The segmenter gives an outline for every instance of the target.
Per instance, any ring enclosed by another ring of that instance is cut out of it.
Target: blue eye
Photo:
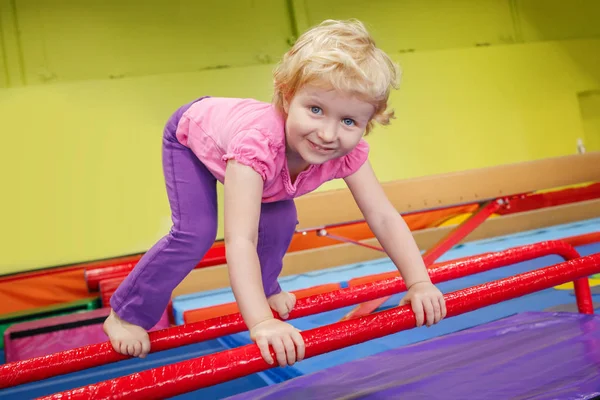
[[[321,109],[320,108],[316,106],[312,106],[311,108],[311,112],[315,114],[319,114],[321,111]]]
[[[342,120],[345,125],[350,126],[354,125],[355,123],[355,121],[349,118],[346,118]]]

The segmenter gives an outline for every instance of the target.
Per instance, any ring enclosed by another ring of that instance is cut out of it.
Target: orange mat
[[[83,277],[83,270],[73,270],[49,275],[42,275],[20,280],[16,280],[4,282],[0,282],[0,314],[23,311],[28,309],[41,307],[79,300],[91,297]]]

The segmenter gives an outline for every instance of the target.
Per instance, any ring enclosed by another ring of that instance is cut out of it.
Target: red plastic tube
[[[69,350],[41,357],[0,365],[0,389],[82,370],[130,358],[115,352],[109,342]],[[579,254],[572,246],[560,241],[549,241],[523,246],[503,251],[476,256],[453,263],[446,263],[428,271],[434,283],[442,282],[537,258],[554,254],[567,258],[578,258]],[[407,290],[404,282],[400,277],[396,277],[316,295],[298,300],[288,319],[293,319],[346,307],[384,296],[392,295]],[[240,313],[237,313],[149,333],[152,353],[212,339],[247,330]],[[591,295],[583,303],[593,312]]]
[[[76,270],[81,270],[101,268],[128,263],[135,263],[142,257],[141,253],[137,255],[125,256],[96,261],[86,262],[69,265],[44,268],[38,270],[18,273],[0,277],[0,283],[5,283],[11,281],[28,279],[43,276],[48,276]]]
[[[110,307],[110,299],[114,293],[126,277],[116,277],[118,278],[105,279],[99,282],[99,289],[102,307]]]
[[[45,397],[41,400],[64,399],[144,399],[167,398],[231,380],[269,369],[274,367],[264,362],[257,345],[251,344],[242,347],[152,369]],[[451,317],[558,285],[592,274],[600,272],[600,253],[544,268],[446,294],[447,317]],[[305,359],[416,327],[415,316],[409,304],[359,318],[335,323],[327,326],[302,332],[306,348]]]
[[[137,263],[137,261],[99,268],[91,269],[86,270],[84,274],[88,289],[91,292],[98,291],[100,282],[104,280],[110,280],[119,278],[122,279],[126,277],[133,269]]]
[[[600,232],[593,232],[591,233],[568,237],[560,239],[573,246],[580,246],[600,242]]]

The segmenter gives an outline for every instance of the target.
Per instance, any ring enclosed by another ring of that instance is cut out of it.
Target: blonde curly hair
[[[372,130],[374,121],[386,126],[394,116],[394,110],[388,110],[388,100],[392,88],[397,89],[401,73],[399,68],[384,51],[378,48],[362,22],[353,19],[348,21],[326,20],[302,34],[290,50],[285,54],[274,70],[274,90],[273,103],[276,108],[285,115],[284,100],[290,101],[302,85],[311,84],[329,87],[355,95],[374,105],[375,112],[366,129],[367,134]]]

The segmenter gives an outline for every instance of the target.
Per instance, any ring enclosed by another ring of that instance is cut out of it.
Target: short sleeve
[[[250,167],[260,174],[264,182],[271,179],[276,175],[276,159],[279,148],[270,140],[269,136],[259,130],[253,129],[237,132],[228,145],[225,153],[221,159],[226,162],[233,159],[242,164]]]
[[[369,146],[367,142],[362,138],[358,145],[349,153],[340,159],[339,167],[335,175],[335,178],[344,178],[351,175],[355,172],[367,161],[369,153]]]

